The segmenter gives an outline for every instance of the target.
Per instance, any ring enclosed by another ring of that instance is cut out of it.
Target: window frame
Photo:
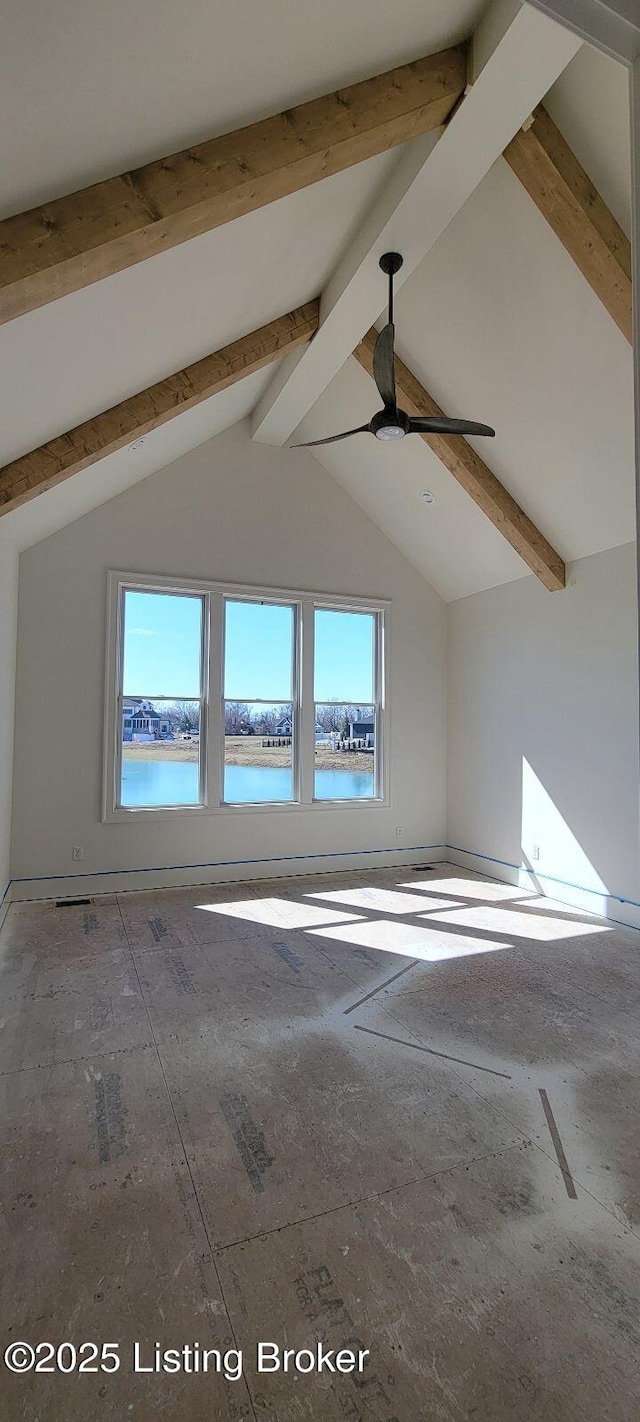
[[[390,600],[187,578],[108,571],[102,794],[102,823],[123,822],[142,817],[165,818],[272,813],[322,813],[352,809],[364,811],[390,806],[389,628],[391,608]],[[120,721],[124,651],[123,624],[124,594],[126,590],[197,595],[203,599],[203,619],[201,761],[201,803],[193,805],[124,807],[118,804],[121,772],[122,742]],[[224,624],[226,600],[267,602],[294,607],[293,660],[293,711],[295,726],[293,777],[295,800],[263,802],[225,802],[223,798],[224,778]],[[314,614],[316,609],[371,613],[374,617],[374,704],[379,710],[375,749],[375,796],[315,800]]]

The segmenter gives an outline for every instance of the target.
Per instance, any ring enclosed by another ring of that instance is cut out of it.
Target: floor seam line
[[[0,1071],[0,1079],[12,1077],[23,1073],[54,1069],[63,1065],[69,1065],[111,1057],[154,1049],[156,1043],[152,1041],[143,1043],[130,1047],[123,1047],[76,1057],[67,1058],[31,1065],[4,1071]]]
[[[388,978],[357,1001],[343,1011],[343,1015],[348,1015],[368,1001],[375,997],[376,995],[412,969],[417,966],[421,959],[414,959],[399,970],[395,974]]]
[[[178,1135],[187,1171],[190,1179],[215,1275],[236,1350],[238,1346],[236,1333],[227,1302],[219,1272],[203,1207],[192,1170],[183,1136],[154,1028],[148,1004],[144,995],[142,984],[127,932],[118,895],[116,900],[132,960],[142,1001],[149,1025],[168,1101]],[[255,1407],[249,1386],[245,1379],[248,1399],[255,1422],[257,1422]]]
[[[480,1071],[508,1080],[512,1080],[511,1074],[473,1062],[427,1046],[419,1042],[412,1042],[386,1034],[371,1028],[356,1023],[352,1025],[354,1029],[398,1045],[409,1047],[413,1050],[419,1050],[443,1060],[463,1065],[473,1070]]]
[[[215,1254],[221,1254],[241,1245],[268,1238],[285,1230],[306,1225],[348,1209],[372,1202],[425,1181],[434,1180],[463,1169],[469,1169],[484,1161],[494,1159],[533,1143],[524,1136],[522,1141],[512,1143],[499,1150],[487,1152],[467,1160],[460,1161],[436,1171],[432,1171],[365,1196],[359,1197],[308,1216],[304,1216],[297,1220],[289,1221],[264,1231],[237,1239],[226,1244],[215,1247]]]

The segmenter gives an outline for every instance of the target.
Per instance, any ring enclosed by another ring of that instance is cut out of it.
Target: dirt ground
[[[227,765],[257,765],[275,768],[291,764],[291,746],[262,748],[262,736],[248,737],[225,737],[225,760]],[[127,743],[123,747],[123,760],[161,761],[174,760],[185,761],[196,761],[198,757],[197,745],[193,743],[173,742],[158,742],[138,744]],[[359,770],[371,772],[373,759],[371,752],[345,752],[335,751],[328,747],[317,747],[315,764],[318,769],[342,769],[353,772]]]

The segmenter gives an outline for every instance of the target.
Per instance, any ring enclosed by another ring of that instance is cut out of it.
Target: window
[[[228,599],[225,603],[223,707],[224,750],[223,801],[229,803],[290,802],[296,798],[295,774],[298,709],[294,705],[295,658],[294,643],[295,608],[291,605]]]
[[[184,579],[172,584],[145,577],[132,579],[111,573],[110,617],[103,815],[107,820],[139,813],[232,813],[254,807],[323,809],[385,800],[384,730],[385,698],[385,605],[302,594],[196,584]]]
[[[204,602],[202,596],[124,588],[121,606],[121,686],[117,714],[119,751],[115,806],[129,809],[144,806],[194,806],[204,803],[204,748],[205,704],[203,681]]]
[[[319,800],[373,798],[376,794],[376,723],[379,718],[379,708],[376,703],[376,618],[372,613],[322,609],[315,609],[314,646],[315,659],[314,678],[316,741],[314,797]]]

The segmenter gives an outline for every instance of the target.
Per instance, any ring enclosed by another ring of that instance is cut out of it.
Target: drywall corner
[[[0,533],[0,925],[4,919],[11,896],[10,879],[14,720],[18,583],[18,554],[7,533]]]

